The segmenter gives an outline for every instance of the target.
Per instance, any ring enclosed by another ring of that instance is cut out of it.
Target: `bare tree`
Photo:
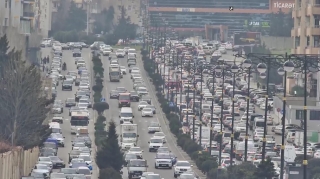
[[[45,106],[46,102],[46,98],[42,96],[42,86],[41,75],[39,69],[32,65],[29,65],[21,60],[21,52],[10,52],[7,59],[2,65],[0,73],[0,137],[0,141],[5,141],[9,142],[14,146],[23,146],[26,148],[30,148],[41,144],[42,141],[50,134],[48,126],[43,126],[42,124],[49,110]]]

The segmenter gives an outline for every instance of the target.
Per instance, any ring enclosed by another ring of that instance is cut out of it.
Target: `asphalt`
[[[142,75],[149,92],[149,94],[152,98],[152,104],[155,105],[157,112],[153,117],[141,117],[141,112],[137,110],[138,103],[134,103],[131,106],[133,110],[135,118],[133,119],[134,123],[138,124],[138,129],[139,137],[137,146],[141,147],[143,151],[143,158],[147,160],[149,166],[148,171],[160,174],[161,178],[168,179],[173,178],[173,169],[154,169],[155,157],[155,152],[149,152],[149,146],[148,142],[153,135],[152,134],[148,134],[147,130],[149,122],[158,122],[161,126],[162,130],[166,135],[166,144],[163,146],[166,146],[177,156],[178,160],[187,160],[184,153],[178,148],[176,144],[176,140],[170,132],[168,125],[164,115],[156,98],[154,89],[148,78],[146,73],[143,67],[143,63],[140,55],[137,51],[137,65],[140,69]],[[129,91],[133,90],[133,84],[130,78],[130,73],[124,75],[120,82],[110,82],[108,78],[108,74],[109,68],[108,69],[109,62],[108,57],[102,57],[103,66],[105,70],[104,79],[106,89],[105,96],[109,104],[110,108],[106,113],[107,121],[114,120],[117,126],[117,130],[119,133],[119,126],[120,126],[118,102],[116,99],[109,99],[110,91],[118,87],[125,87]],[[121,58],[119,62],[121,66],[128,66],[125,58]],[[126,168],[123,168],[123,179],[128,177]],[[202,175],[199,171],[195,171],[198,175]]]
[[[63,112],[60,116],[64,117],[64,122],[61,126],[62,130],[62,133],[65,138],[64,143],[65,141],[65,147],[60,147],[58,151],[58,156],[68,165],[69,153],[72,149],[72,144],[71,142],[75,135],[71,135],[70,115],[68,115],[69,109],[65,107]],[[62,71],[61,74],[64,75],[69,71],[76,71],[77,69],[74,61],[74,57],[72,57],[72,50],[64,50],[63,52],[62,61],[66,63],[67,71]],[[73,98],[77,90],[77,86],[73,86],[73,91],[61,91],[61,80],[58,87],[57,85],[57,100],[62,100],[63,102],[68,98]],[[91,51],[88,49],[82,49],[82,56],[86,61],[87,69],[91,71],[92,75],[91,55]],[[88,127],[89,131],[89,135],[92,141],[94,141],[94,121],[95,117],[93,111],[89,108],[90,114],[90,119]],[[98,179],[98,169],[95,162],[93,162],[92,179]],[[48,56],[52,57],[51,52],[51,48],[42,48],[42,57]],[[93,161],[94,161],[96,151],[94,143],[91,148],[92,150],[91,156]],[[90,80],[92,86],[94,81],[95,80]],[[60,170],[56,169],[53,171],[57,172]]]

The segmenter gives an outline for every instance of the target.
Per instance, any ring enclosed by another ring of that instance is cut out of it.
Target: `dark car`
[[[139,96],[137,92],[135,91],[130,91],[130,96],[132,103],[134,101],[135,102],[139,102],[140,97]]]
[[[75,49],[74,51],[73,49],[73,57],[81,57],[81,51],[79,49]]]
[[[75,98],[67,98],[65,101],[65,106],[68,107],[76,106],[76,103]]]
[[[67,90],[71,90],[72,92],[73,81],[69,80],[64,80],[62,84],[62,91]]]
[[[116,90],[111,90],[110,95],[110,99],[118,99],[119,95],[119,92]]]
[[[55,169],[60,168],[64,168],[65,166],[64,161],[62,160],[57,156],[49,156],[53,164],[53,168]]]

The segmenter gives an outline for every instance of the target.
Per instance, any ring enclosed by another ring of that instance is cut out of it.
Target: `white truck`
[[[134,146],[136,146],[138,139],[139,135],[138,134],[138,126],[137,124],[125,123],[120,125],[120,137],[121,147],[123,150],[127,150]]]

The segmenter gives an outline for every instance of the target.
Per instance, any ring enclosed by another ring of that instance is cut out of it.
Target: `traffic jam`
[[[246,129],[248,136],[246,160],[257,166],[262,161],[262,147],[264,134],[265,118],[265,110],[267,110],[267,122],[266,135],[265,156],[270,158],[274,165],[275,171],[279,176],[281,159],[280,155],[282,127],[273,113],[273,100],[272,95],[269,95],[268,104],[265,104],[265,98],[267,91],[251,84],[248,91],[248,74],[234,67],[234,65],[241,66],[245,66],[244,59],[235,57],[234,52],[239,52],[239,47],[228,43],[212,42],[205,41],[199,45],[195,45],[187,39],[183,41],[167,41],[166,46],[152,52],[152,54],[165,81],[164,90],[166,98],[171,102],[173,110],[180,115],[180,119],[183,133],[190,134],[190,137],[200,145],[205,152],[211,150],[211,155],[217,158],[217,163],[220,159],[222,168],[227,168],[232,161],[233,165],[241,164],[245,159],[245,147]],[[292,124],[286,124],[286,140],[288,152],[285,154],[289,162],[293,162],[296,156],[303,155],[303,148],[294,141],[301,140],[303,135],[300,126]],[[274,89],[273,94],[284,89],[279,86],[268,84]],[[307,151],[313,151],[311,156],[319,154],[314,148],[310,147]],[[231,143],[231,136],[234,136],[234,141]],[[295,138],[295,134],[302,134]],[[212,136],[210,136],[211,130],[212,128]],[[222,145],[220,145],[220,140],[222,140]]]

